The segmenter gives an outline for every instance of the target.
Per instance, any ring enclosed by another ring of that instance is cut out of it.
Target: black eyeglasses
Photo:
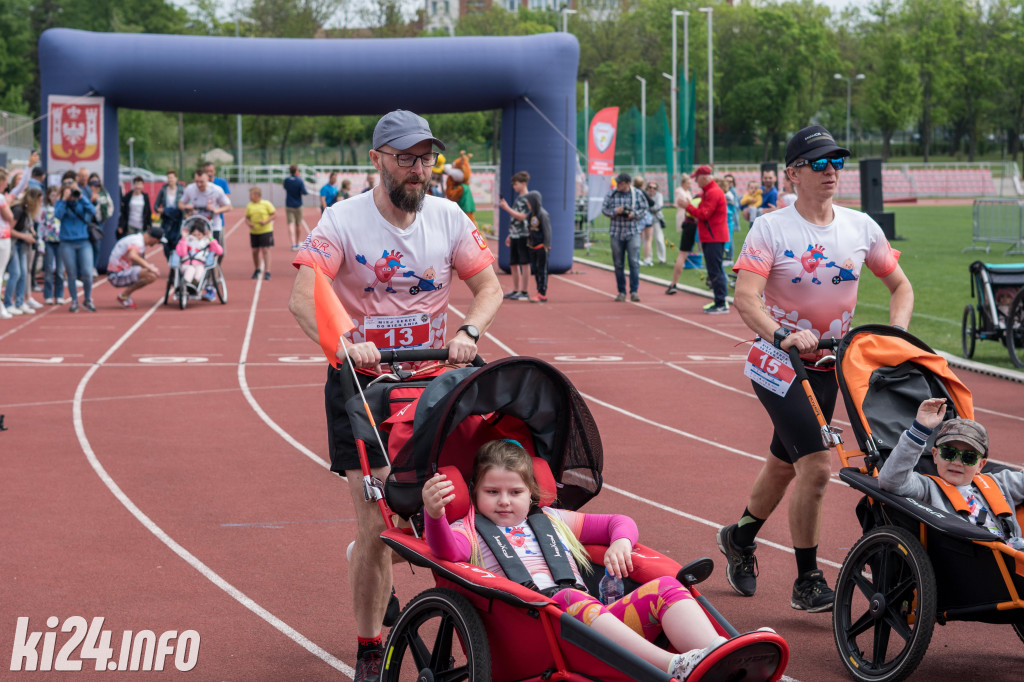
[[[378,153],[394,156],[399,167],[412,167],[418,158],[423,166],[431,167],[435,165],[438,157],[438,152],[431,152],[421,155],[417,155],[406,153],[393,153],[378,150]]]
[[[939,446],[939,455],[944,461],[952,462],[959,458],[964,466],[974,466],[982,457],[981,453],[971,450],[963,450],[948,446]]]
[[[844,157],[832,158],[824,157],[813,161],[802,160],[792,165],[791,168],[799,168],[809,164],[813,172],[820,172],[824,171],[829,162],[831,163],[834,170],[838,171],[843,169],[845,162]]]

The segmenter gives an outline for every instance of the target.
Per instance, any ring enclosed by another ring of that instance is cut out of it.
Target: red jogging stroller
[[[932,397],[947,398],[947,418],[974,418],[972,393],[929,346],[908,332],[885,325],[866,325],[853,329],[837,344],[836,374],[858,449],[844,448],[835,428],[823,427],[824,444],[835,446],[843,464],[838,477],[864,495],[856,510],[864,534],[850,549],[836,581],[832,631],[838,653],[851,678],[865,682],[895,682],[911,675],[926,654],[935,625],[957,620],[1008,625],[1024,640],[1024,553],[1016,551],[984,529],[965,522],[959,515],[880,489],[876,475],[914,417],[921,400]],[[927,450],[916,466],[919,473],[936,475],[936,465]],[[988,473],[1006,466],[989,462],[982,472]],[[860,467],[853,461],[862,458]]]
[[[470,501],[466,485],[476,452],[483,443],[499,438],[515,438],[534,456],[535,474],[548,496],[540,504],[577,510],[601,491],[603,457],[600,436],[587,405],[565,376],[551,365],[533,358],[511,357],[482,366],[451,370],[416,388],[407,382],[378,382],[367,391],[366,400],[388,433],[392,471],[382,486],[371,478],[363,457],[367,500],[382,489],[383,499],[377,500],[388,527],[381,537],[401,557],[432,572],[437,584],[406,603],[388,635],[382,680],[458,680],[493,681],[586,680],[670,682],[673,678],[565,613],[547,596],[466,562],[449,562],[435,557],[417,529],[422,523],[421,486],[438,470],[461,488],[458,499],[445,510],[452,521],[468,512]],[[738,633],[694,587],[712,574],[713,562],[705,557],[684,566],[639,543],[633,550],[634,572],[625,582],[627,592],[656,577],[674,574],[692,593],[719,633],[731,639],[704,659],[690,675],[689,680],[779,680],[790,657],[786,641],[775,632]],[[447,358],[447,351],[383,352],[386,362]],[[589,592],[596,594],[605,547],[587,546],[595,569],[586,579]],[[365,454],[365,440],[377,436],[356,426],[357,447]],[[398,528],[392,524],[392,513],[412,521],[412,528]],[[356,397],[348,403],[357,421],[363,405]]]

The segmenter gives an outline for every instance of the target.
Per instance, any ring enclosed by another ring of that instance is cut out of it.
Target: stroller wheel
[[[967,305],[964,310],[961,331],[962,353],[964,357],[969,359],[973,356],[975,348],[977,330],[976,325],[976,316],[973,306]]]
[[[174,272],[173,270],[169,273],[167,281],[163,301],[164,306],[168,304],[171,298],[171,293],[174,287]]]
[[[490,651],[484,626],[475,609],[468,600],[453,590],[442,588],[434,588],[421,593],[406,606],[389,634],[385,655],[385,665],[381,678],[382,682],[396,682],[416,675],[418,679],[471,680],[478,682],[491,682]]]
[[[1011,303],[1006,321],[1006,343],[1012,363],[1018,368],[1024,368],[1024,287],[1016,295]]]
[[[215,269],[214,282],[214,286],[219,300],[221,304],[226,304],[228,301],[228,293],[226,281],[221,266],[217,265]]]
[[[857,541],[844,562],[837,581],[833,618],[834,639],[841,658],[849,673],[855,680],[891,682],[905,679],[915,670],[927,650],[935,623],[936,603],[936,583],[930,559],[913,534],[904,529],[892,526],[883,526],[874,529]]]
[[[1024,624],[1017,623],[1012,625],[1014,631],[1018,638],[1024,641]]]
[[[177,291],[179,306],[181,310],[187,309],[186,308],[189,296],[189,290],[184,277],[180,276],[178,278],[178,289]]]

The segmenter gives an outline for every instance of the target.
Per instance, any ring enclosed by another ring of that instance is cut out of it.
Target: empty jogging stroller
[[[1017,368],[1024,368],[1024,264],[991,264],[975,261],[970,266],[972,298],[977,297],[977,306],[967,305],[964,309],[961,334],[963,356],[968,359],[973,356],[977,339],[1001,341],[1007,348],[1012,362]]]
[[[965,522],[960,516],[879,489],[876,473],[912,420],[921,401],[930,397],[947,397],[947,418],[974,418],[971,393],[929,346],[907,332],[883,325],[867,325],[848,332],[836,350],[837,377],[859,450],[837,448],[844,467],[839,473],[841,480],[865,494],[856,510],[865,533],[848,552],[836,582],[832,633],[843,664],[854,679],[890,682],[907,678],[925,656],[935,624],[958,620],[1009,625],[1024,640],[1024,557],[984,529]],[[937,473],[927,449],[917,466],[920,473]],[[861,466],[850,465],[855,458],[863,458]],[[990,462],[984,471],[1000,467]],[[966,574],[976,578],[965,582]]]
[[[535,474],[548,495],[540,504],[577,510],[601,491],[603,454],[597,427],[584,400],[560,371],[538,359],[511,357],[481,366],[448,371],[414,389],[409,382],[380,382],[366,389],[367,404],[390,434],[387,445],[393,468],[384,484],[371,478],[365,457],[361,457],[368,500],[376,496],[388,528],[381,537],[401,557],[434,573],[436,584],[407,603],[389,633],[381,679],[538,681],[546,679],[669,682],[673,678],[562,611],[550,597],[469,563],[445,561],[434,556],[418,532],[422,485],[438,470],[464,491],[445,509],[451,519],[467,512],[470,504],[466,485],[478,446],[500,437],[518,440],[534,457]],[[731,639],[706,657],[689,676],[690,680],[779,680],[789,659],[786,641],[775,632],[738,633],[694,588],[711,574],[714,562],[704,557],[684,566],[639,543],[633,550],[634,572],[625,580],[627,592],[656,576],[675,575],[691,592],[720,634]],[[373,435],[359,395],[347,400],[359,452]],[[382,352],[386,363],[406,359],[447,359],[447,350],[407,354]],[[597,594],[597,582],[602,573],[600,561],[594,561],[594,572],[587,579],[589,592]],[[396,528],[392,523],[392,512],[412,521],[413,528]],[[602,559],[606,547],[586,546],[591,559]]]

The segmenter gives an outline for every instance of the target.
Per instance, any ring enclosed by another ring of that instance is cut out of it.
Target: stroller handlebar
[[[438,361],[448,361],[449,352],[447,348],[439,349],[421,349],[399,350],[380,350],[381,364],[393,364],[403,362]],[[470,364],[477,367],[483,366],[486,362],[477,354]]]
[[[795,346],[791,346],[788,350],[791,362],[798,378],[801,381],[807,380],[807,376],[805,367],[800,357],[800,352]],[[818,350],[829,350],[834,352],[838,347],[840,343],[840,339],[831,338],[829,339],[819,339],[817,347]]]

